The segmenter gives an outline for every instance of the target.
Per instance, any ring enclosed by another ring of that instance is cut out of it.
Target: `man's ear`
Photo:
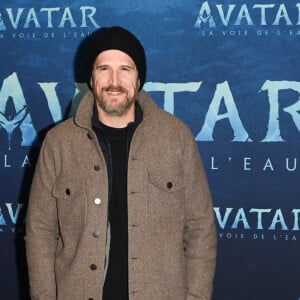
[[[93,88],[93,83],[92,85],[93,79],[92,81],[93,77],[91,75],[90,79],[90,83],[89,81],[90,87],[92,90]]]
[[[140,90],[140,79],[138,79],[138,90]]]

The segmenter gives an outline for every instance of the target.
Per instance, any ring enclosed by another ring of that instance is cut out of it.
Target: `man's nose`
[[[119,85],[121,81],[120,80],[120,75],[118,71],[119,70],[112,70],[110,76],[110,85],[111,83],[114,87],[115,86]]]

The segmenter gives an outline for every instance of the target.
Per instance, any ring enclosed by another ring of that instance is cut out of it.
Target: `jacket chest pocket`
[[[183,177],[182,173],[174,172],[171,170],[166,171],[162,170],[156,171],[148,171],[150,186],[149,190],[150,194],[150,219],[158,221],[182,221],[184,216],[184,188]]]
[[[86,199],[83,187],[81,182],[72,178],[58,178],[54,186],[52,191],[52,195],[56,198],[58,219],[60,228],[67,229],[76,228],[81,227],[84,223],[85,218],[86,214]]]

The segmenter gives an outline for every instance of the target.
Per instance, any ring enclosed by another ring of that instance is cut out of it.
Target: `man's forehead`
[[[122,51],[113,49],[109,49],[102,52],[96,57],[95,62],[96,63],[112,63],[121,62],[132,65],[135,67],[137,67],[136,66],[132,58],[126,53]]]

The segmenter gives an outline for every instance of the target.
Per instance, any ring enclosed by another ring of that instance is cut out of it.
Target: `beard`
[[[131,107],[135,102],[136,93],[136,91],[133,97],[128,96],[128,90],[121,86],[116,86],[110,85],[110,86],[102,88],[99,97],[95,97],[97,102],[97,104],[103,111],[109,115],[114,116],[121,116],[125,114]],[[105,92],[119,92],[123,93],[122,97],[123,99],[122,100],[118,99],[117,95],[116,98],[111,97],[109,100],[104,96]],[[125,98],[123,98],[123,95],[125,95]]]

